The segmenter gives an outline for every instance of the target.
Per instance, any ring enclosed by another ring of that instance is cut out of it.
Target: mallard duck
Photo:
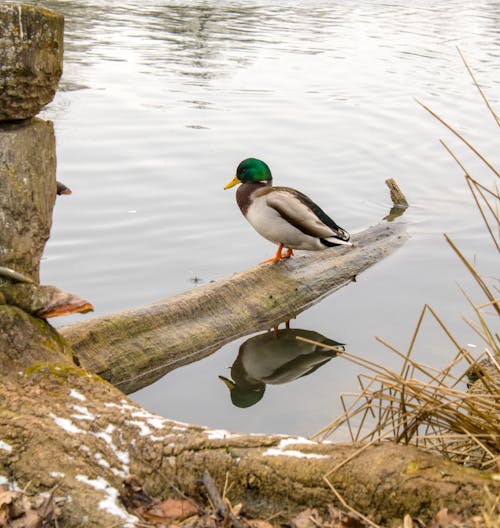
[[[273,188],[271,170],[265,162],[254,158],[249,158],[244,160],[238,165],[236,175],[223,189],[228,189],[241,183],[236,193],[236,201],[243,215],[260,235],[279,246],[275,256],[262,262],[275,262],[293,256],[293,249],[316,251],[339,245],[349,245],[350,234],[338,225],[316,204],[308,197],[295,189],[278,186]]]
[[[229,389],[233,404],[238,407],[249,407],[262,399],[267,384],[277,385],[291,382],[312,373],[335,357],[339,351],[345,351],[344,344],[330,339],[314,331],[299,329],[287,329],[279,330],[276,335],[272,332],[267,332],[250,338],[241,344],[238,355],[231,368],[231,379],[219,376]],[[314,341],[319,344],[309,343],[297,340],[298,336]],[[336,351],[323,346],[336,347]]]

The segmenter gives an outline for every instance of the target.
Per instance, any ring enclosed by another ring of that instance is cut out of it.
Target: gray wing
[[[278,212],[285,220],[304,233],[311,236],[319,238],[325,238],[334,237],[346,241],[350,238],[349,234],[335,223],[322,209],[303,193],[287,187],[273,187],[271,191],[265,197],[267,204]]]

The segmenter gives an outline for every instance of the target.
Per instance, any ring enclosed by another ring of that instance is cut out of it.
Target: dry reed
[[[408,348],[404,353],[381,338],[376,339],[401,359],[401,367],[397,372],[367,359],[345,352],[340,356],[364,368],[368,373],[358,375],[359,393],[340,395],[344,413],[312,437],[321,440],[347,431],[352,442],[361,444],[359,451],[331,470],[325,477],[327,483],[330,475],[375,442],[386,440],[411,444],[440,453],[449,459],[465,465],[493,471],[500,469],[500,338],[486,321],[493,315],[497,324],[500,313],[498,278],[483,278],[446,233],[445,239],[473,277],[485,296],[485,302],[476,304],[464,293],[475,314],[475,321],[465,317],[466,322],[480,338],[484,347],[483,352],[476,358],[460,344],[434,310],[428,304],[423,307]],[[484,185],[470,175],[455,153],[441,140],[442,144],[464,172],[466,182],[489,235],[497,251],[500,252],[500,195],[496,181],[490,186]],[[424,320],[430,317],[447,338],[454,353],[448,365],[441,369],[425,365],[413,358],[413,354]],[[453,127],[427,106],[418,103],[459,138],[496,177],[500,177],[499,172],[482,154]],[[462,53],[457,50],[495,121],[499,123],[498,117],[474,76]]]

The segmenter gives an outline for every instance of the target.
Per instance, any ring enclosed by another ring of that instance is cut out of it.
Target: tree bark
[[[34,117],[55,95],[63,66],[63,50],[64,16],[38,6],[32,6],[24,4],[0,3],[0,120],[18,120]]]
[[[56,196],[56,152],[54,131],[52,122],[35,118],[21,123],[0,124],[0,265],[11,268],[38,282],[40,261],[45,244],[49,236],[52,222],[52,212]]]
[[[130,393],[150,384],[171,370],[209,355],[226,343],[255,331],[268,329],[295,316],[328,294],[353,281],[355,277],[401,246],[407,239],[405,224],[382,222],[353,236],[353,247],[344,246],[296,257],[272,265],[258,266],[154,304],[116,314],[108,315],[61,328],[60,332],[67,340],[86,369],[103,377],[126,393]]]

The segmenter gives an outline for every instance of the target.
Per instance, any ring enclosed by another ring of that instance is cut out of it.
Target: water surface
[[[222,191],[241,159],[254,155],[268,162],[277,183],[299,188],[317,201],[341,225],[354,232],[376,222],[388,212],[389,200],[383,180],[394,176],[412,204],[405,216],[412,238],[403,249],[359,277],[359,281],[332,295],[291,322],[292,327],[309,330],[343,344],[348,351],[395,366],[397,361],[373,339],[378,334],[403,350],[408,344],[422,305],[429,302],[472,351],[482,350],[477,337],[459,319],[468,309],[456,281],[478,300],[482,299],[442,237],[446,231],[487,275],[495,272],[496,261],[459,169],[437,140],[444,137],[474,175],[489,184],[494,179],[455,138],[418,106],[415,97],[428,104],[462,131],[493,162],[498,163],[498,130],[479,97],[455,49],[459,44],[492,102],[498,109],[500,80],[499,37],[500,6],[497,1],[404,2],[260,1],[50,1],[43,4],[66,14],[65,66],[59,93],[41,116],[54,120],[57,138],[58,176],[74,193],[57,201],[52,232],[42,264],[42,280],[92,300],[98,316],[153,302],[249,267],[274,253],[275,248],[252,230],[236,207],[233,190]],[[267,385],[262,399],[248,408],[235,407],[220,376],[228,377],[245,337],[204,360],[174,372],[131,397],[152,411],[179,420],[239,431],[312,434],[340,412],[339,393],[356,389],[358,369],[337,356],[294,382]],[[430,322],[418,344],[417,358],[439,366],[451,359],[451,346]],[[91,315],[62,319],[56,324],[67,324]]]

